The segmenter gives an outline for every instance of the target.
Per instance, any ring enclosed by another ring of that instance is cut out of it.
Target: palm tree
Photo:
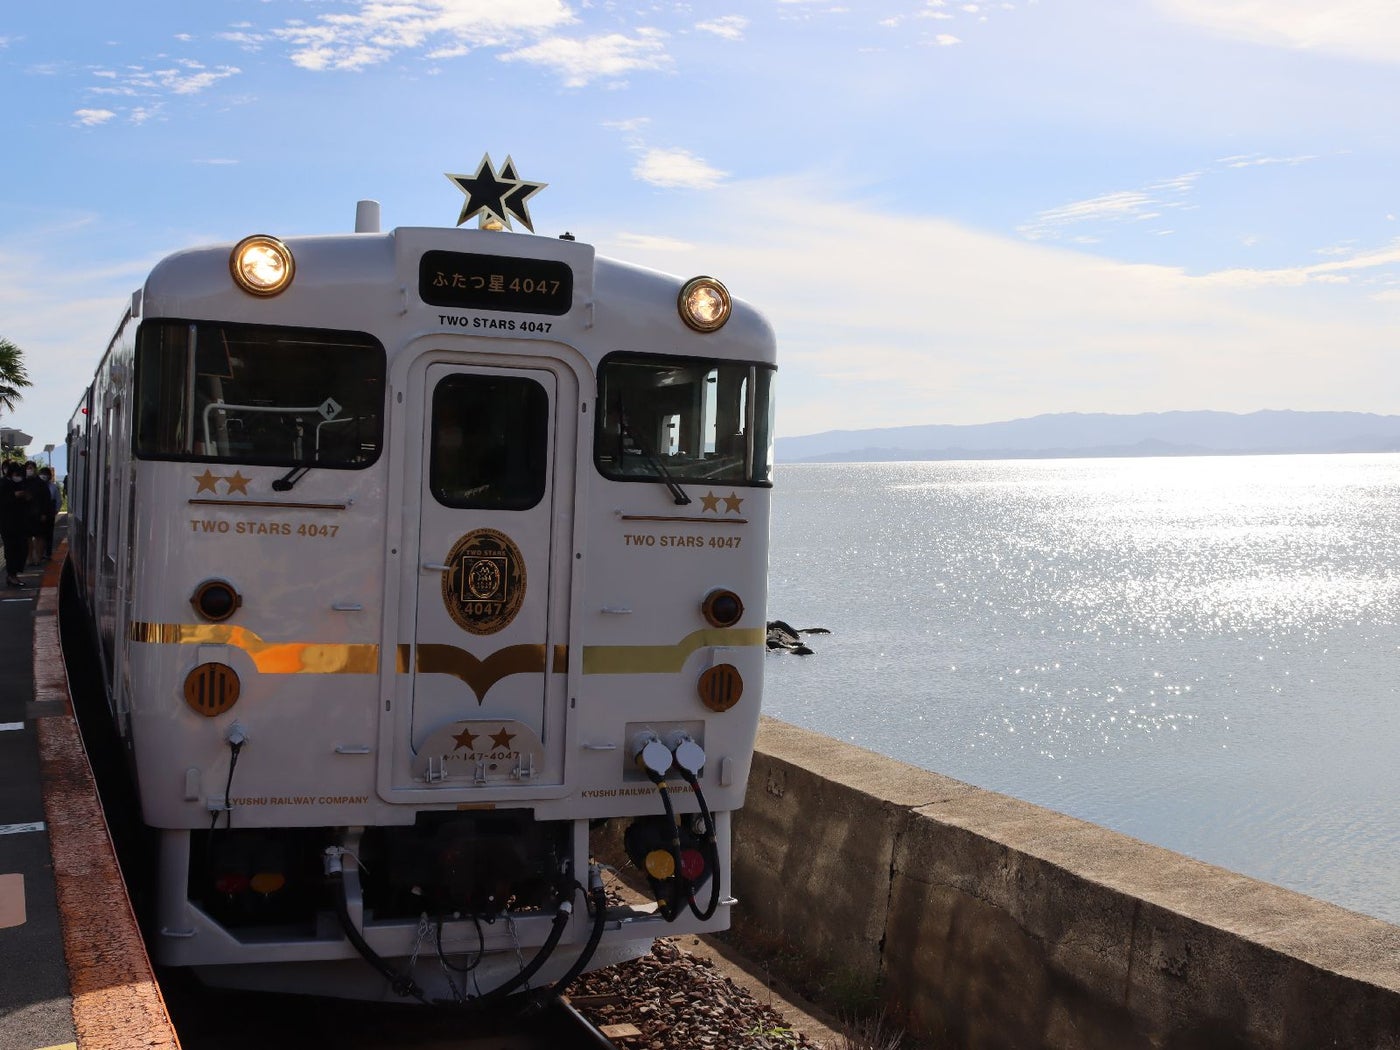
[[[23,351],[8,339],[0,336],[0,410],[12,412],[22,397],[22,389],[32,385],[23,362]]]

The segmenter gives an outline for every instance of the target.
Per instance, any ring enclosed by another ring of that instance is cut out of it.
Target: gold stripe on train
[[[491,687],[505,677],[525,673],[567,673],[568,647],[561,645],[552,646],[552,658],[546,668],[546,646],[542,644],[517,644],[491,653],[484,660],[457,646],[437,643],[423,643],[418,645],[398,644],[396,656],[396,669],[399,674],[413,672],[427,674],[439,673],[454,676],[472,689],[480,704]]]
[[[546,669],[546,646],[525,644],[510,646],[490,654],[483,659],[457,646],[435,643],[425,643],[420,645],[400,644],[396,648],[396,669],[398,673],[438,673],[452,675],[468,686],[481,702],[491,687],[503,678],[519,673],[543,673]],[[693,632],[675,645],[630,646],[588,646],[583,649],[583,674],[603,674],[678,673],[688,657],[701,648],[714,646],[729,647],[766,645],[766,628],[743,629],[704,629]],[[567,673],[568,647],[554,645],[552,662],[548,670],[554,673]]]
[[[379,648],[378,644],[343,643],[268,642],[255,633],[241,626],[222,624],[171,624],[132,622],[127,636],[132,641],[151,644],[216,644],[233,646],[245,652],[261,674],[373,674],[379,670]]]
[[[623,674],[678,673],[691,654],[704,647],[738,647],[766,645],[766,628],[745,629],[703,629],[693,632],[674,645],[585,646],[583,650],[583,674]]]

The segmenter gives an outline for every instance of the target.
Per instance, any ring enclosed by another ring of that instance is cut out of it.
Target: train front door
[[[424,374],[419,516],[411,646],[400,645],[400,673],[410,676],[411,759],[407,756],[413,787],[469,791],[562,784],[567,657],[567,608],[568,536],[557,535],[555,504],[562,470],[570,482],[569,457],[560,455],[560,431],[572,449],[572,427],[559,427],[559,376],[547,369],[466,367],[441,362],[428,365]]]

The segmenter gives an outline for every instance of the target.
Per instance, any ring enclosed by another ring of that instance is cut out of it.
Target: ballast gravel
[[[792,1026],[776,1009],[759,1001],[716,968],[711,959],[688,953],[674,940],[657,940],[648,955],[582,976],[567,996],[576,1009],[627,1050],[767,1050],[824,1049]],[[639,1034],[626,1034],[625,1025],[633,1026]]]

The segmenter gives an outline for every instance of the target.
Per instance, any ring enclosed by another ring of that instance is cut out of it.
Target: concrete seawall
[[[774,720],[763,720],[745,805],[734,823],[736,922],[796,945],[815,962],[879,985],[883,997],[912,1029],[954,1047],[1214,1050],[1315,1050],[1326,1047],[1400,1049],[1400,928],[1011,798],[976,788]]]

